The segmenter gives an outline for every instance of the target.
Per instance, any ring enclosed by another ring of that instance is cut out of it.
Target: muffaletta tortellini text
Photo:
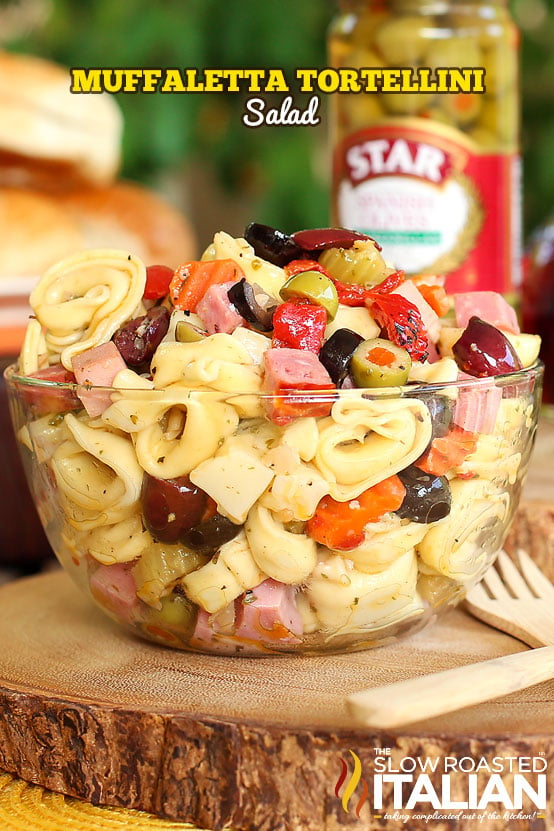
[[[21,451],[31,455],[38,508],[60,560],[111,617],[147,638],[184,649],[247,655],[297,651],[318,652],[368,647],[423,625],[480,578],[502,544],[518,498],[532,446],[540,389],[539,341],[520,332],[514,312],[504,298],[487,291],[448,296],[439,276],[406,279],[382,258],[378,245],[366,235],[335,228],[289,234],[253,222],[240,240],[220,231],[201,259],[183,264],[175,271],[145,264],[126,251],[88,250],[54,265],[30,295],[33,314],[11,386]]]

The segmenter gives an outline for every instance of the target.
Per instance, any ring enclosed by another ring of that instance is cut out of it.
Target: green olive
[[[440,95],[440,103],[449,117],[459,126],[463,127],[476,121],[480,114],[483,100],[483,95],[475,93],[454,93]]]
[[[487,95],[483,95],[483,102],[482,111],[476,126],[483,128],[492,132],[496,135],[498,142],[505,150],[515,147],[517,143],[518,115],[519,102],[516,96],[511,94],[496,97]]]
[[[477,42],[472,37],[454,37],[432,41],[426,50],[424,65],[434,68],[444,68],[479,67],[483,66],[483,54]]]
[[[175,333],[176,340],[181,343],[188,343],[200,341],[206,336],[206,333],[188,321],[184,320],[179,320],[176,326]]]
[[[427,44],[425,18],[414,15],[401,16],[389,18],[379,25],[374,36],[374,44],[387,63],[392,67],[417,65],[421,64]]]
[[[362,342],[355,350],[350,360],[350,372],[355,382],[358,387],[378,387],[403,386],[407,381],[411,365],[411,358],[407,351],[386,339],[374,338]]]
[[[190,623],[194,615],[194,607],[190,600],[183,596],[175,593],[161,599],[161,608],[152,612],[151,616],[154,621],[158,623],[170,626],[187,627]]]
[[[292,298],[305,298],[315,304],[322,306],[326,310],[330,320],[334,319],[338,309],[339,302],[336,288],[332,281],[326,275],[316,271],[305,271],[292,276],[281,288],[280,295],[283,300],[288,300]]]
[[[435,96],[431,93],[411,93],[387,92],[380,96],[381,102],[386,111],[394,115],[414,115],[421,112],[432,104]]]

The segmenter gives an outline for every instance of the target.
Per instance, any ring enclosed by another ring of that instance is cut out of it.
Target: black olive
[[[338,385],[347,377],[349,370],[349,364],[351,356],[359,344],[363,342],[363,338],[358,333],[346,328],[342,328],[335,331],[324,344],[319,353],[319,359],[329,374],[333,382]]]
[[[228,289],[227,296],[231,302],[246,321],[259,331],[268,332],[273,329],[273,314],[278,304],[275,298],[271,297],[262,287],[256,284],[251,284],[243,278]]]
[[[488,377],[520,370],[522,366],[519,356],[513,346],[504,333],[494,326],[476,316],[472,316],[461,336],[453,345],[452,352],[459,369],[475,377]]]
[[[239,532],[242,526],[234,523],[230,520],[218,513],[217,513],[209,519],[195,526],[180,536],[180,540],[184,545],[193,550],[203,553],[214,553],[220,546],[234,538]]]
[[[455,404],[454,400],[449,397],[437,394],[425,394],[417,394],[414,396],[423,402],[429,411],[432,423],[432,439],[443,437],[448,433],[453,419]]]
[[[128,365],[136,369],[147,370],[155,352],[169,328],[170,318],[169,310],[163,306],[153,306],[146,314],[125,323],[114,334],[112,339],[123,358]]]
[[[245,239],[253,248],[257,256],[280,267],[284,266],[292,260],[306,258],[306,251],[296,244],[291,236],[279,230],[257,222],[251,222],[245,230]]]
[[[192,483],[188,475],[172,479],[159,479],[144,473],[141,497],[143,517],[145,525],[155,539],[162,542],[173,543],[177,542],[181,535],[197,525],[201,520],[207,505],[208,495],[201,489]]]
[[[406,488],[406,494],[401,506],[395,513],[399,516],[418,523],[432,523],[449,515],[451,508],[451,491],[448,479],[443,476],[435,476],[425,472],[415,466],[411,465],[397,474]]]

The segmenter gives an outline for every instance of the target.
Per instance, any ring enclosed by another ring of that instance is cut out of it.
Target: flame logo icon
[[[342,809],[347,813],[349,812],[349,803],[361,780],[362,784],[362,792],[355,809],[356,815],[359,819],[361,810],[367,800],[369,792],[369,788],[367,782],[361,779],[362,771],[362,766],[361,761],[357,754],[351,750],[349,751],[354,763],[353,771],[343,790],[342,797],[340,797],[340,792],[347,778],[348,772],[348,766],[343,758],[340,759],[341,771],[335,787],[335,794],[337,798],[341,798]]]

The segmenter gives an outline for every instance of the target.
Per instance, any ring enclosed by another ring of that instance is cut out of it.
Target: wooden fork
[[[450,712],[520,690],[554,677],[554,586],[537,567],[525,552],[519,550],[517,567],[505,552],[501,552],[494,566],[489,569],[482,581],[467,594],[466,607],[474,616],[536,648],[527,652],[523,652],[357,692],[347,697],[347,706],[356,723],[374,727],[391,728]]]

